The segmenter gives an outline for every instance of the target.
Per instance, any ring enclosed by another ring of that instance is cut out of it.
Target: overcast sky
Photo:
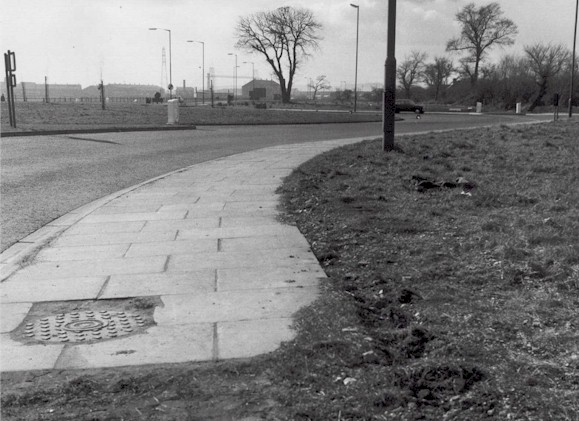
[[[355,71],[356,10],[349,5],[354,2],[360,5],[359,84],[379,84],[384,78],[384,62],[386,57],[387,11],[388,0],[167,0],[0,0],[1,47],[3,52],[10,50],[16,52],[18,81],[43,83],[46,75],[51,83],[80,83],[83,87],[98,83],[102,77],[106,83],[132,83],[161,85],[162,79],[162,47],[166,48],[167,73],[169,69],[169,33],[164,31],[148,31],[150,27],[171,29],[172,39],[172,77],[174,86],[181,87],[185,78],[187,86],[201,86],[202,44],[186,43],[187,39],[205,41],[205,69],[214,68],[217,76],[233,75],[235,59],[227,53],[238,54],[238,86],[251,79],[252,67],[243,61],[254,61],[256,73],[260,78],[270,78],[271,70],[260,55],[235,50],[235,26],[239,17],[287,5],[310,8],[323,25],[321,47],[297,72],[295,84],[304,88],[308,79],[324,74],[334,87],[353,86]],[[455,21],[455,14],[472,0],[398,0],[396,57],[399,63],[412,50],[426,51],[431,59],[436,55],[444,55],[447,40],[459,34],[459,27]],[[575,0],[498,0],[505,15],[518,25],[519,31],[515,46],[493,53],[495,59],[506,52],[521,52],[524,45],[540,42],[562,43],[572,49]],[[216,77],[216,88],[232,86],[232,79]],[[473,0],[478,5],[489,4],[489,0]]]

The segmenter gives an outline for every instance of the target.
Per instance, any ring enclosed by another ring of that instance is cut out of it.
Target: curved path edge
[[[245,358],[273,351],[295,336],[293,313],[317,299],[319,280],[326,276],[298,228],[279,222],[279,196],[275,193],[284,178],[302,163],[327,150],[365,140],[355,138],[269,147],[208,161],[165,174],[92,202],[54,221],[4,253],[4,282],[0,283],[0,372],[42,369],[76,369]],[[146,312],[125,313],[134,331],[118,332],[128,320],[119,319],[114,327],[109,319],[98,320],[99,312],[107,312],[115,318],[120,308],[142,311],[142,304],[153,303]],[[80,310],[81,325],[97,326],[98,332],[64,332],[59,317],[75,325]],[[96,333],[108,334],[102,323],[113,332],[113,337],[97,338]],[[138,324],[141,317],[150,317],[143,331]]]

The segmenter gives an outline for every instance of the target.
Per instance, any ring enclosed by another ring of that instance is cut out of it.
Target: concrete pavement
[[[273,351],[283,342],[293,339],[292,317],[298,309],[314,301],[318,293],[318,280],[326,276],[304,238],[295,227],[282,224],[277,219],[278,198],[275,192],[283,178],[301,163],[324,151],[363,140],[359,138],[272,147],[203,163],[163,176],[87,205],[57,220],[8,249],[0,257],[3,281],[0,285],[0,371],[89,368],[243,358]]]

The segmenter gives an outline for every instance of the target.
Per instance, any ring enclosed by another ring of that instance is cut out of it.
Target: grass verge
[[[5,103],[2,103],[3,112],[0,120],[2,132],[57,130],[81,130],[108,127],[114,128],[139,127],[164,127],[167,122],[167,106],[157,104],[150,105],[138,104],[108,104],[104,111],[99,104],[69,103],[27,103],[16,103],[16,115],[17,129],[10,127],[8,116],[5,110]],[[179,125],[237,125],[260,124],[300,124],[350,122],[370,122],[381,121],[382,115],[379,110],[374,113],[316,112],[299,112],[256,109],[244,106],[212,108],[208,106],[184,106],[179,108]]]
[[[329,276],[322,286],[321,299],[299,313],[297,320],[298,337],[275,352],[255,359],[211,364],[183,364],[108,370],[12,373],[2,376],[2,419],[115,420],[119,419],[190,420],[441,420],[570,420],[579,418],[579,206],[578,123],[555,123],[543,125],[492,128],[411,136],[397,139],[401,152],[381,153],[378,139],[324,153],[297,169],[280,188],[288,221],[298,225]]]

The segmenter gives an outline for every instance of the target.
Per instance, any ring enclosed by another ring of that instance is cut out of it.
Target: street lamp
[[[234,100],[234,106],[236,102],[237,86],[237,66],[238,68],[237,61],[237,54],[233,53],[228,53],[228,55],[236,56],[235,57],[235,81]]]
[[[396,26],[396,0],[389,0],[388,7],[388,11],[387,50],[387,55],[385,63],[385,77],[383,99],[383,151],[394,151],[395,117],[396,72],[395,44]]]
[[[255,75],[254,66],[254,62],[249,61],[244,61],[243,64],[251,64],[252,66],[252,88],[253,94],[255,97]],[[250,99],[252,99],[251,96],[250,94]]]
[[[162,28],[149,28],[149,30],[163,30],[168,32],[169,34],[169,55],[170,69],[169,82],[170,98],[172,98],[172,92],[173,88],[172,79],[172,69],[171,48],[171,30]]]
[[[576,0],[576,8],[575,25],[574,29],[573,54],[572,60],[571,73],[570,93],[569,96],[569,106],[568,115],[570,119],[572,116],[572,111],[574,91],[574,81],[575,67],[576,49],[577,27],[577,23],[579,11],[579,0]]]
[[[357,84],[358,62],[358,47],[359,25],[359,5],[351,4],[349,5],[357,10],[357,19],[356,40],[356,57],[355,76],[354,97],[354,112],[356,112],[357,108]]]
[[[204,66],[204,42],[202,41],[189,40],[186,42],[194,43],[198,43],[202,44],[202,102],[204,105],[204,99],[205,89],[204,80],[205,75]]]

